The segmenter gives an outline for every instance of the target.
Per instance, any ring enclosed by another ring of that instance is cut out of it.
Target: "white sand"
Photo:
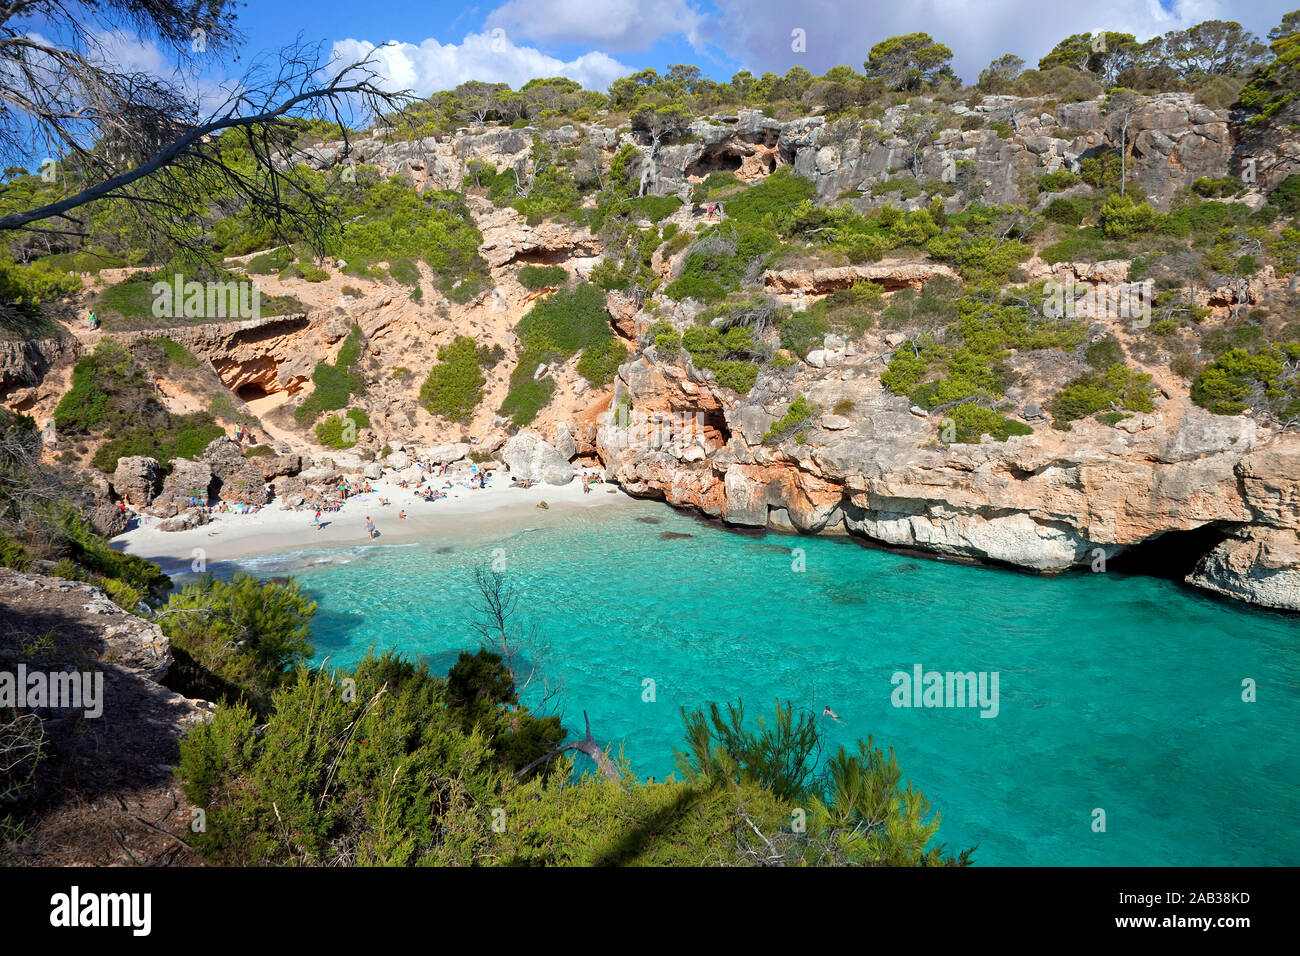
[[[413,489],[403,489],[387,479],[371,481],[373,492],[348,498],[340,511],[322,513],[319,530],[314,524],[315,509],[283,509],[277,500],[254,514],[213,514],[210,524],[185,531],[165,532],[156,528],[161,519],[144,516],[142,524],[113,539],[112,547],[159,563],[167,570],[189,569],[198,549],[207,563],[302,550],[462,540],[524,527],[550,526],[572,520],[576,513],[634,504],[634,500],[610,484],[595,484],[587,494],[579,477],[562,487],[539,484],[527,489],[510,487],[508,475],[497,475],[484,489],[468,488],[463,481],[446,490],[447,498],[429,503],[419,498]],[[379,536],[371,542],[366,533],[366,516],[374,520]],[[380,506],[379,497],[390,499],[391,506]],[[439,488],[446,479],[431,479]],[[544,500],[547,510],[537,507]],[[403,509],[408,517],[398,518]]]

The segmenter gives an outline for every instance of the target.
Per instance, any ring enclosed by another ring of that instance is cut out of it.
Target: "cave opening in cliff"
[[[718,153],[706,153],[688,167],[686,173],[688,177],[705,178],[713,172],[738,172],[742,167],[744,158],[739,155],[725,152]]]
[[[1181,581],[1192,572],[1199,560],[1229,537],[1227,529],[1214,524],[1208,524],[1191,530],[1166,532],[1142,542],[1107,560],[1107,570],[1133,574],[1141,574]]]
[[[512,260],[515,264],[526,265],[559,265],[572,257],[575,251],[571,246],[553,249],[538,248],[517,253]]]
[[[266,398],[270,394],[261,383],[251,382],[240,386],[235,390],[238,397],[245,402],[251,402]]]
[[[705,411],[698,413],[697,421],[699,426],[707,437],[712,440],[709,444],[716,443],[717,447],[725,446],[730,441],[731,433],[726,421],[725,416],[722,412]]]

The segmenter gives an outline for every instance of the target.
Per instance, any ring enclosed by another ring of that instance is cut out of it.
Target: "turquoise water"
[[[870,550],[848,540],[728,533],[652,503],[636,503],[609,513],[465,544],[448,541],[258,558],[241,564],[257,575],[295,573],[320,604],[315,631],[319,654],[338,666],[352,665],[370,646],[393,647],[444,672],[460,650],[477,646],[468,626],[472,566],[503,557],[526,610],[550,645],[545,668],[570,731],[580,731],[586,709],[596,738],[623,748],[638,773],[662,777],[674,769],[673,748],[682,738],[681,709],[743,697],[749,714],[767,713],[778,696],[819,713],[829,705],[841,720],[821,719],[828,750],[873,733],[877,744],[894,747],[903,770],[943,813],[940,838],[954,849],[979,844],[975,861],[987,865],[1300,865],[1300,708],[1300,620],[1211,600],[1171,582],[1108,573],[1044,578]],[[974,708],[900,708],[891,705],[891,674],[925,670],[998,672],[999,713],[990,720]],[[1256,681],[1258,703],[1242,703],[1242,680]],[[1096,808],[1106,811],[1106,833],[1091,829]],[[796,573],[791,548],[802,548],[805,570]],[[654,680],[655,701],[643,701],[646,678]]]

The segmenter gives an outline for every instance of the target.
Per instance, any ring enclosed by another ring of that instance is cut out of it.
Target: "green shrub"
[[[94,467],[108,475],[115,471],[121,457],[143,456],[151,457],[165,464],[177,458],[197,459],[211,442],[224,435],[225,431],[208,412],[196,412],[184,415],[169,414],[160,425],[133,424],[114,431],[113,436],[96,450],[91,462]]]
[[[762,437],[763,443],[778,442],[796,433],[822,411],[821,406],[807,401],[803,395],[799,395],[791,404],[786,413],[772,424]]]
[[[0,532],[0,566],[10,568],[22,572],[26,572],[37,559],[25,546],[6,534]]]
[[[810,350],[821,347],[825,336],[830,332],[830,322],[823,312],[808,309],[793,313],[779,324],[781,346],[797,356],[805,356]]]
[[[116,342],[106,341],[100,343],[91,354],[77,363],[73,370],[70,389],[60,400],[54,411],[54,419],[58,430],[76,433],[91,433],[125,414],[122,402],[128,403],[135,398],[134,394],[143,384],[143,377],[132,366],[129,354]]]
[[[1056,264],[1062,262],[1097,261],[1107,256],[1102,240],[1101,228],[1084,228],[1071,233],[1058,242],[1050,245],[1042,250],[1041,257],[1050,264]]]
[[[1007,280],[1022,262],[1030,257],[1033,251],[1030,246],[1015,240],[1004,240],[989,236],[972,237],[958,233],[950,233],[931,239],[926,248],[937,258],[953,262],[966,280],[973,282],[1002,282]]]
[[[942,343],[928,332],[918,336],[910,343],[897,348],[880,381],[895,394],[908,395],[913,403],[928,409],[948,407],[967,400],[989,401],[1002,397],[1010,377],[1004,361],[1012,348],[1021,351],[1052,348],[1071,349],[1080,345],[1087,331],[1079,322],[1043,322],[1035,310],[1021,303],[1032,292],[1009,290],[1004,299],[989,285],[956,301],[957,318],[946,326]]]
[[[945,421],[941,427],[941,437],[951,437],[952,443],[978,443],[984,434],[989,435],[997,441],[1005,441],[1013,436],[1032,434],[1032,428],[1022,422],[1011,419],[983,406],[973,403],[964,403],[953,407],[945,413],[952,424]]]
[[[1193,182],[1192,190],[1202,197],[1214,199],[1237,196],[1244,191],[1245,186],[1239,179],[1232,177],[1222,177],[1218,178],[1200,177]]]
[[[1106,238],[1128,239],[1154,231],[1160,223],[1160,216],[1148,203],[1136,201],[1131,197],[1110,195],[1100,209],[1100,225]]]
[[[725,222],[719,225],[698,231],[688,250],[679,277],[665,288],[665,294],[676,300],[691,298],[704,303],[717,303],[738,289],[746,273],[755,265],[760,266],[780,243],[777,234],[765,226],[754,226]]]
[[[1125,357],[1122,345],[1112,335],[1107,337],[1089,346],[1086,351],[1086,359],[1088,364],[1099,371],[1105,371],[1115,364],[1123,362]]]
[[[486,379],[482,373],[478,347],[472,337],[458,336],[453,342],[440,348],[438,354],[438,362],[430,370],[420,390],[419,397],[421,404],[429,411],[450,421],[467,421],[479,404]]]
[[[325,281],[329,278],[329,272],[313,263],[299,261],[288,266],[279,273],[279,279],[283,281],[297,279],[313,283]]]
[[[1122,171],[1122,162],[1120,156],[1112,150],[1096,156],[1083,159],[1080,164],[1080,175],[1084,182],[1096,188],[1119,190]]]
[[[659,319],[654,322],[647,331],[647,337],[656,349],[664,356],[670,358],[675,356],[682,346],[682,336],[671,323],[663,319]]]
[[[1090,201],[1081,197],[1073,198],[1058,198],[1049,203],[1042,214],[1049,221],[1072,226],[1079,226],[1092,209]]]
[[[374,275],[365,267],[381,260],[391,263],[399,259],[421,259],[432,270],[434,286],[454,301],[468,302],[490,285],[490,271],[479,253],[482,238],[461,195],[446,190],[428,190],[420,194],[398,175],[385,180],[358,177],[357,186],[339,212],[344,224],[337,240],[329,243],[328,254],[348,261],[347,274]]]
[[[1154,397],[1150,375],[1132,370],[1117,362],[1104,371],[1089,371],[1070,381],[1045,406],[1052,418],[1054,427],[1068,427],[1068,423],[1101,411],[1108,411],[1118,405],[1130,411],[1149,412],[1154,410]]]
[[[288,247],[281,247],[274,250],[255,256],[249,260],[245,268],[247,273],[251,275],[266,275],[280,272],[288,267],[294,257],[292,250]]]
[[[343,414],[328,416],[316,424],[314,431],[317,441],[324,446],[337,449],[353,447],[356,443],[358,429],[369,426],[369,419],[365,412],[359,409],[348,409]]]
[[[1051,193],[1063,191],[1081,183],[1083,179],[1077,174],[1065,168],[1045,175],[1038,180],[1039,189],[1043,192]]]
[[[356,367],[361,353],[361,333],[358,326],[354,325],[341,346],[334,363],[319,362],[313,372],[314,391],[294,410],[294,416],[299,425],[306,427],[316,421],[325,412],[345,408],[351,397],[364,391],[366,382]]]
[[[15,264],[5,252],[0,255],[0,304],[30,310],[46,301],[79,293],[82,287],[80,278],[70,272],[56,267],[51,263],[40,260],[27,265]]]
[[[198,358],[178,343],[169,338],[159,338],[152,341],[159,345],[168,361],[181,368],[197,368],[200,363]]]
[[[803,200],[816,200],[816,188],[811,181],[795,174],[791,167],[785,166],[779,168],[760,183],[729,199],[725,204],[727,217],[740,226],[760,227],[767,216],[780,217],[796,207]]]
[[[525,265],[519,270],[518,279],[519,283],[526,288],[533,290],[564,285],[568,278],[568,272],[561,266],[543,266]]]
[[[746,393],[754,386],[759,369],[754,360],[757,347],[749,328],[734,327],[723,332],[710,326],[692,326],[682,333],[682,346],[690,355],[694,366],[714,372],[719,386],[732,389],[742,394]]]
[[[583,282],[571,290],[561,290],[552,295],[538,301],[517,325],[515,330],[526,349],[554,352],[566,358],[591,345],[604,341],[612,336],[605,305],[605,296],[594,284]]]
[[[716,171],[711,173],[702,181],[694,186],[691,193],[691,202],[697,205],[725,193],[742,188],[744,184],[732,173],[728,171]]]
[[[1269,203],[1279,210],[1281,214],[1293,218],[1300,214],[1300,174],[1290,174],[1269,194]]]
[[[612,335],[589,346],[584,350],[576,365],[577,372],[594,385],[600,386],[608,385],[614,381],[619,367],[627,360],[628,352],[620,340]]]
[[[681,199],[676,196],[657,196],[648,195],[626,200],[625,207],[631,217],[639,220],[644,219],[656,224],[674,213],[683,204]]]
[[[420,271],[414,260],[408,257],[396,257],[389,261],[389,272],[393,279],[405,286],[418,288],[420,283]]]
[[[217,698],[226,703],[243,700],[265,715],[270,711],[270,695],[286,681],[294,667],[309,660],[314,652],[309,625],[317,608],[295,581],[261,581],[243,573],[226,582],[206,574],[171,595],[165,610],[175,613],[161,615],[159,623],[186,665],[212,676],[222,692]]]
[[[1255,354],[1243,348],[1229,349],[1200,371],[1193,382],[1191,393],[1194,402],[1216,414],[1235,415],[1251,407],[1267,410],[1285,421],[1300,414],[1300,383],[1292,369],[1300,359],[1300,342],[1288,342],[1275,345],[1267,345]]]
[[[511,376],[508,391],[500,409],[501,414],[510,417],[519,427],[531,423],[550,400],[555,388],[555,380],[548,375],[534,381],[535,369],[549,360],[547,353],[534,350],[526,350],[521,354],[518,365]]]
[[[526,369],[521,355],[521,365],[511,380],[511,389],[501,410],[522,425],[519,416],[524,414],[529,422],[549,399],[555,383],[532,382],[532,377],[538,365],[569,358],[581,351],[577,367],[580,374],[596,385],[608,384],[626,357],[626,350],[616,339],[610,326],[603,292],[591,282],[584,282],[572,289],[563,289],[536,303],[515,328],[529,360]]]

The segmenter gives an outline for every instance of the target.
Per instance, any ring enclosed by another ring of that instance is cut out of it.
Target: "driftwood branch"
[[[521,779],[530,771],[543,763],[553,759],[566,751],[573,750],[583,753],[592,759],[606,777],[615,782],[621,782],[621,776],[617,767],[605,752],[594,740],[591,735],[589,717],[584,709],[584,719],[586,727],[585,739],[564,745],[549,752],[538,758],[516,773],[516,779]]]

